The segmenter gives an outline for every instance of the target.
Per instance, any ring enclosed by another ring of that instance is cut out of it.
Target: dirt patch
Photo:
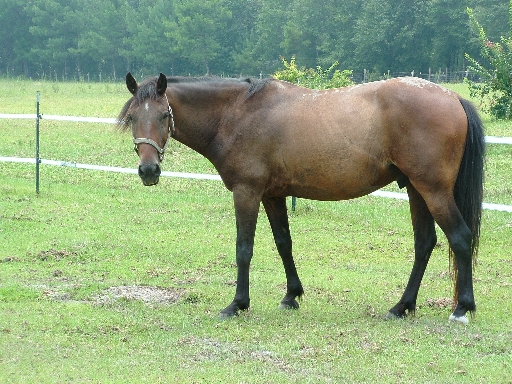
[[[148,303],[169,304],[173,304],[179,301],[184,295],[184,291],[175,289],[149,286],[118,286],[116,287],[111,287],[102,292],[99,296],[95,298],[95,301],[99,303],[109,303],[120,299],[133,300],[139,300]]]
[[[449,298],[437,298],[439,299],[428,298],[426,301],[427,306],[435,308],[439,308],[443,309],[448,308],[452,308],[453,306],[453,299]]]
[[[53,260],[58,261],[65,258],[76,255],[76,253],[75,252],[71,252],[64,250],[50,249],[48,250],[39,252],[36,257],[40,260],[42,261]]]

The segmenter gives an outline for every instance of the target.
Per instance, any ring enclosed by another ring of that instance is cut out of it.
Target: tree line
[[[309,68],[329,67],[336,61],[341,68],[360,73],[364,70],[379,75],[389,72],[412,71],[416,73],[441,70],[464,71],[466,67],[465,53],[478,58],[480,50],[478,39],[470,25],[466,8],[471,7],[480,23],[484,26],[490,39],[497,40],[509,30],[508,1],[498,0],[330,0],[0,0],[0,75],[60,80],[121,78],[128,70],[143,75],[153,75],[159,72],[177,75],[267,75],[283,67],[281,57],[289,59],[294,56],[299,64]]]

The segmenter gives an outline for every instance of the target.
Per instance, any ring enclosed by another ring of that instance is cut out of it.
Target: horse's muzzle
[[[141,164],[138,169],[138,173],[142,181],[145,186],[150,186],[158,184],[161,173],[161,167],[157,164]]]

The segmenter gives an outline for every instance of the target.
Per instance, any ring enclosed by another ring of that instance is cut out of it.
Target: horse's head
[[[138,173],[144,185],[148,186],[157,184],[161,173],[160,163],[163,159],[164,154],[174,130],[174,122],[171,108],[166,95],[167,83],[166,75],[162,74],[156,79],[147,80],[139,86],[132,75],[128,73],[126,77],[126,84],[133,97],[126,105],[120,118],[127,125],[131,126],[134,144],[134,148],[140,159]]]

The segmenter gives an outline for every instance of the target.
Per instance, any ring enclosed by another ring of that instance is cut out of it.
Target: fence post
[[[36,96],[36,153],[35,157],[36,163],[36,194],[39,194],[39,166],[40,162],[39,153],[40,150],[39,145],[39,132],[40,110],[40,93],[41,92],[37,91]]]

